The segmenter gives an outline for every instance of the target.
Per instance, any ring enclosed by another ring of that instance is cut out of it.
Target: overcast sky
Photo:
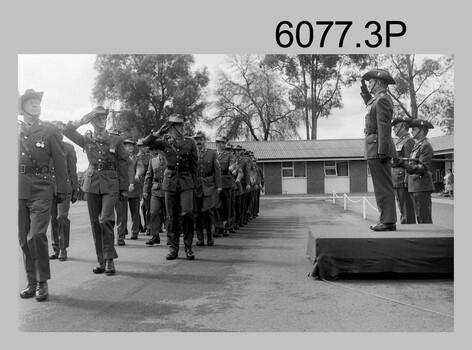
[[[93,67],[95,55],[80,55],[60,54],[56,55],[43,54],[39,55],[18,55],[18,89],[21,95],[27,88],[32,88],[38,91],[44,91],[41,119],[46,120],[61,120],[65,122],[77,119],[92,110],[95,106],[91,101],[91,93],[96,73]],[[318,139],[363,138],[365,108],[359,94],[359,86],[355,85],[351,88],[342,90],[344,109],[334,110],[329,118],[323,118],[318,121]],[[209,69],[211,79],[217,68],[223,63],[224,55],[194,55],[196,59],[196,69],[205,66]],[[76,146],[78,161],[78,170],[84,170],[88,164],[85,154],[80,148]],[[430,137],[439,136],[444,134],[438,127],[430,131]],[[212,130],[202,125],[212,141],[216,136]],[[80,133],[91,128],[90,124],[79,128]]]

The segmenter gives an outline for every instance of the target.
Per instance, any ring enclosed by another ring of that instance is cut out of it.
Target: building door
[[[282,194],[307,194],[307,189],[306,166],[306,162],[282,162]]]

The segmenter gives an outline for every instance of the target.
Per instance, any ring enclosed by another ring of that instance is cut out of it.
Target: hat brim
[[[39,99],[41,102],[44,92],[33,92],[31,93],[27,93],[21,96],[21,104],[22,104],[29,100],[34,99]]]
[[[364,74],[362,77],[363,80],[376,79],[378,79],[387,82],[387,84],[396,84],[395,80],[386,72],[381,71],[377,70],[373,70]],[[379,74],[380,71],[380,76]]]

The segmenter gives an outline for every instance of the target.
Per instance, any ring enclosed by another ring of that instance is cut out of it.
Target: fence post
[[[347,210],[347,195],[345,192],[343,196],[344,200],[344,210]]]
[[[333,193],[333,201],[332,199],[333,203],[334,205],[335,203],[335,194],[336,196],[335,191],[331,192]]]
[[[363,219],[366,219],[366,200],[367,200],[365,196],[361,199],[364,199],[362,200],[363,212]]]

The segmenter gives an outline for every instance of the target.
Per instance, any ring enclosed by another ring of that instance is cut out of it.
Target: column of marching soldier
[[[19,293],[21,298],[35,298],[39,301],[47,300],[49,294],[47,281],[51,278],[49,259],[67,260],[70,232],[70,221],[68,217],[70,203],[75,203],[81,190],[85,193],[98,265],[93,268],[93,273],[111,275],[115,273],[114,259],[119,258],[115,248],[115,226],[117,245],[124,245],[127,233],[128,206],[132,222],[130,239],[137,239],[140,231],[151,237],[146,245],[160,244],[160,233],[166,231],[169,252],[165,259],[170,260],[177,259],[182,235],[187,260],[196,258],[192,249],[195,231],[197,246],[214,246],[214,237],[230,235],[258,216],[260,195],[264,185],[262,172],[252,151],[246,150],[239,145],[231,145],[226,137],[217,137],[215,150],[206,148],[206,135],[201,130],[191,137],[184,136],[184,118],[173,114],[159,130],[137,141],[129,139],[124,141],[117,130],[106,130],[108,110],[100,105],[79,120],[66,123],[39,120],[43,93],[28,89],[19,99],[19,113],[23,115],[23,121],[19,121],[19,241],[23,256],[28,286]],[[63,140],[63,135],[83,149],[89,161],[80,189],[76,167],[77,158],[73,146]],[[50,220],[53,253],[49,256],[47,232]],[[94,129],[81,134],[76,130],[89,122]],[[140,208],[143,214],[144,225],[141,224]]]
[[[50,277],[47,232],[51,214],[52,241],[54,252],[50,257],[66,261],[69,238],[70,223],[67,217],[70,203],[77,200],[78,184],[75,166],[76,159],[73,147],[62,141],[62,133],[86,152],[90,164],[83,177],[82,189],[86,194],[87,204],[98,263],[93,273],[115,274],[114,260],[118,257],[114,245],[114,230],[116,221],[118,245],[123,245],[127,230],[127,207],[131,210],[132,224],[131,239],[136,239],[140,228],[139,217],[140,199],[143,195],[145,231],[152,237],[146,244],[151,245],[160,243],[159,233],[165,226],[169,253],[165,259],[172,260],[178,257],[181,233],[187,259],[193,260],[195,256],[192,249],[194,230],[197,234],[197,246],[205,245],[214,245],[213,226],[216,236],[226,236],[248,223],[258,214],[260,191],[264,184],[261,172],[252,153],[237,145],[231,146],[225,137],[216,138],[217,151],[207,149],[205,133],[197,132],[192,138],[184,136],[184,118],[174,115],[169,117],[162,127],[139,141],[140,152],[134,156],[135,141],[123,140],[118,133],[106,131],[108,111],[100,105],[79,120],[62,125],[44,122],[39,119],[43,93],[28,89],[19,99],[19,109],[25,120],[19,124],[19,241],[23,254],[28,286],[19,294],[23,298],[35,297],[39,302],[48,298],[47,281]],[[400,223],[432,223],[431,193],[434,189],[431,170],[434,152],[427,138],[428,131],[434,126],[425,119],[393,118],[393,103],[387,87],[396,83],[388,71],[376,68],[362,75],[361,95],[368,109],[365,119],[365,154],[371,174],[377,206],[380,212],[379,222],[369,228],[374,231],[396,231],[395,197],[400,208]],[[94,128],[83,135],[77,132],[77,128],[90,122]],[[398,139],[395,144],[391,136],[392,126]],[[411,127],[413,140],[407,132]],[[152,155],[147,155],[146,146]]]

